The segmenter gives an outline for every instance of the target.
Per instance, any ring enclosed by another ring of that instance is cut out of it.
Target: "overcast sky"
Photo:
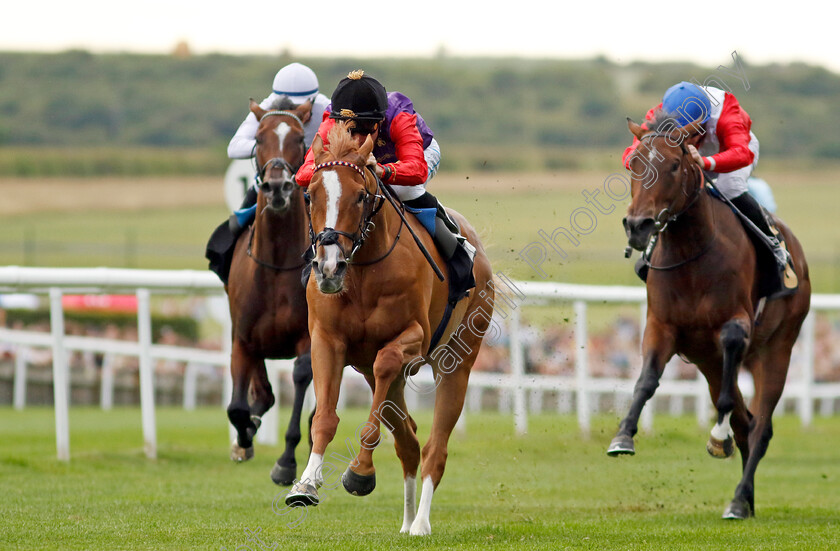
[[[76,47],[96,52],[169,53],[179,41],[186,41],[194,53],[275,54],[287,49],[298,56],[430,56],[443,47],[451,56],[479,55],[575,58],[604,55],[615,62],[675,60],[691,61],[714,69],[720,64],[728,65],[734,49],[749,63],[804,61],[840,72],[840,43],[832,3],[807,1],[772,6],[730,1],[724,2],[578,1],[574,2],[522,0],[513,2],[444,0],[378,1],[239,2],[211,0],[145,0],[133,3],[98,0],[42,0],[31,3],[19,1],[4,2],[0,24],[0,51],[60,51]]]

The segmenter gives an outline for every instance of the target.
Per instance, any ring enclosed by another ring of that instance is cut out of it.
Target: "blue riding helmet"
[[[711,102],[707,94],[698,86],[689,82],[683,81],[671,87],[665,92],[662,102],[662,109],[676,120],[677,124],[684,126],[701,117],[700,125],[704,123],[710,118],[711,108]]]

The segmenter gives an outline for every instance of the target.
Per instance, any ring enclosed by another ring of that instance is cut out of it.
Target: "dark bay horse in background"
[[[674,354],[681,354],[697,366],[706,379],[718,416],[706,449],[716,458],[734,455],[733,436],[742,458],[742,477],[722,518],[743,519],[754,515],[754,474],[772,436],[772,415],[784,388],[792,348],[809,309],[811,289],[806,261],[798,240],[780,220],[774,219],[784,238],[800,283],[796,293],[763,302],[758,292],[757,251],[731,207],[709,195],[701,169],[693,162],[685,146],[696,143],[701,135],[690,130],[694,123],[679,128],[664,120],[647,131],[628,119],[629,130],[641,141],[630,162],[632,199],[624,223],[631,247],[643,251],[655,231],[659,231],[659,242],[650,259],[651,269],[647,277],[647,321],[642,343],[643,368],[635,387],[632,404],[608,450],[608,455],[634,454],[633,438],[642,407],[653,395],[665,365]],[[741,364],[753,375],[755,394],[749,411],[736,383]]]
[[[316,167],[309,189],[312,227],[315,234],[316,254],[307,290],[310,333],[312,337],[312,361],[317,407],[312,427],[313,446],[308,465],[286,498],[287,505],[318,505],[318,487],[336,487],[338,471],[325,455],[327,445],[333,440],[339,420],[336,409],[344,365],[351,365],[364,375],[374,394],[368,421],[357,430],[361,448],[338,461],[349,464],[341,479],[346,490],[353,495],[367,495],[376,487],[372,452],[380,440],[380,421],[394,434],[396,452],[403,469],[405,498],[402,531],[421,536],[431,533],[430,516],[432,496],[444,473],[449,436],[462,410],[469,376],[484,334],[490,325],[494,298],[490,265],[473,228],[457,212],[449,212],[460,223],[461,232],[477,250],[473,272],[477,284],[469,295],[457,302],[438,346],[430,350],[431,340],[448,304],[448,284],[439,280],[404,226],[408,223],[437,264],[444,265],[431,237],[412,215],[404,218],[378,194],[388,192],[365,166],[374,144],[369,136],[361,146],[350,136],[346,123],[337,123],[329,136],[328,151],[317,136],[312,146]],[[407,377],[415,374],[424,361],[433,367],[437,385],[431,434],[422,451],[421,496],[416,510],[417,472],[421,457],[415,422],[407,412],[404,391]],[[348,453],[343,445],[339,457]]]
[[[305,153],[303,124],[311,117],[311,102],[297,107],[284,97],[285,102],[267,111],[251,100],[250,109],[260,122],[255,153],[259,182],[259,192],[255,222],[238,239],[233,257],[227,286],[232,324],[231,376],[233,383],[232,398],[227,410],[229,419],[237,432],[231,451],[231,460],[243,461],[253,457],[253,438],[261,422],[261,416],[276,402],[267,377],[265,359],[295,359],[293,374],[295,397],[292,415],[286,435],[286,449],[271,471],[271,478],[276,484],[291,485],[296,475],[295,448],[301,439],[300,418],[306,388],[311,383],[310,348],[305,290],[301,282],[302,255],[309,245],[308,223],[302,192],[294,181],[295,172],[302,165]],[[249,385],[252,399],[249,406]]]

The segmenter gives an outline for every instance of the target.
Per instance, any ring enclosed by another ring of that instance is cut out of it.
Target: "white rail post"
[[[26,402],[27,380],[27,364],[29,352],[28,348],[19,345],[15,347],[15,367],[13,399],[14,409],[19,410],[23,410]]]
[[[151,355],[152,337],[151,323],[150,290],[141,288],[136,291],[138,302],[138,338],[139,350],[140,392],[142,423],[144,439],[144,450],[147,457],[155,460],[157,451],[155,410],[154,401],[154,362]]]
[[[526,433],[528,428],[528,418],[525,395],[525,390],[523,386],[524,372],[524,352],[521,339],[521,326],[520,309],[517,308],[512,311],[510,326],[510,339],[511,373],[510,379],[513,383],[513,409],[515,432],[520,435]]]
[[[53,287],[49,289],[53,364],[53,387],[55,414],[57,456],[59,461],[69,461],[70,457],[69,440],[69,405],[68,386],[69,378],[67,361],[68,357],[64,345],[64,335],[65,331],[61,289]]]
[[[815,342],[815,314],[813,309],[808,314],[803,324],[803,360],[802,371],[801,392],[798,405],[798,412],[803,426],[808,427],[812,424],[814,407],[814,398],[813,394],[814,378]]]
[[[591,415],[588,378],[588,342],[587,319],[587,306],[585,301],[577,299],[574,303],[575,327],[575,371],[576,393],[576,405],[579,427],[583,435],[589,436],[591,428]]]
[[[197,381],[199,366],[193,362],[188,362],[185,368],[183,387],[183,408],[188,411],[192,411],[195,410],[197,401]]]
[[[103,356],[101,372],[100,387],[100,407],[104,410],[111,410],[113,406],[114,386],[114,369],[115,355],[108,353]]]

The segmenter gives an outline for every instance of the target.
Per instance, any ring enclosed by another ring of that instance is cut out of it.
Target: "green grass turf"
[[[220,197],[220,206],[128,211],[65,212],[3,217],[0,221],[0,264],[26,264],[44,266],[103,266],[163,269],[207,269],[203,255],[206,241],[213,229],[228,215]],[[609,172],[594,171],[569,179],[558,173],[558,187],[529,187],[534,175],[499,174],[491,188],[481,187],[465,175],[461,185],[448,185],[436,191],[433,180],[429,187],[444,203],[465,215],[479,231],[495,269],[517,279],[542,280],[541,276],[521,258],[519,253],[532,243],[542,243],[539,230],[551,235],[558,227],[570,228],[570,217],[577,208],[586,207],[594,212],[595,208],[586,202],[581,192],[600,192],[599,199],[606,208],[613,202],[604,195],[603,186]],[[803,244],[811,266],[811,278],[815,292],[840,292],[840,227],[837,223],[837,206],[840,202],[840,190],[832,169],[770,167],[774,169],[761,174],[773,187],[781,217],[793,228]],[[640,285],[632,270],[633,260],[624,260],[623,251],[626,244],[621,223],[627,201],[615,203],[615,210],[608,214],[595,212],[595,227],[590,233],[578,235],[578,245],[557,238],[567,255],[565,259],[551,249],[541,267],[549,281],[595,284]],[[26,250],[26,240],[36,245]],[[62,245],[76,248],[62,250]]]
[[[298,527],[286,527],[291,518],[272,513],[272,499],[286,492],[273,485],[267,475],[280,448],[257,445],[255,459],[242,465],[229,462],[224,412],[220,409],[184,410],[167,408],[158,409],[159,459],[150,461],[143,456],[139,409],[118,409],[108,412],[77,407],[70,411],[72,461],[60,464],[55,458],[52,409],[32,408],[22,412],[0,409],[0,549],[236,549],[249,544],[247,530],[258,531],[267,548],[302,549],[836,549],[840,543],[840,468],[835,446],[840,437],[840,419],[818,418],[812,427],[804,430],[794,416],[777,417],[775,437],[757,475],[757,517],[741,523],[719,519],[740,475],[740,460],[712,460],[703,449],[708,431],[698,428],[693,418],[656,417],[654,434],[638,436],[636,457],[608,458],[604,452],[619,419],[611,414],[595,418],[591,438],[580,439],[574,418],[550,415],[531,416],[528,435],[514,436],[511,417],[492,413],[470,414],[466,433],[452,435],[446,474],[432,502],[432,536],[418,539],[398,534],[402,512],[402,473],[389,440],[375,454],[378,487],[365,498],[351,497],[341,488],[321,490],[322,505],[309,509]],[[336,440],[327,451],[339,451],[366,417],[366,411],[344,411]],[[421,410],[417,416],[421,444],[428,437],[430,414]]]

